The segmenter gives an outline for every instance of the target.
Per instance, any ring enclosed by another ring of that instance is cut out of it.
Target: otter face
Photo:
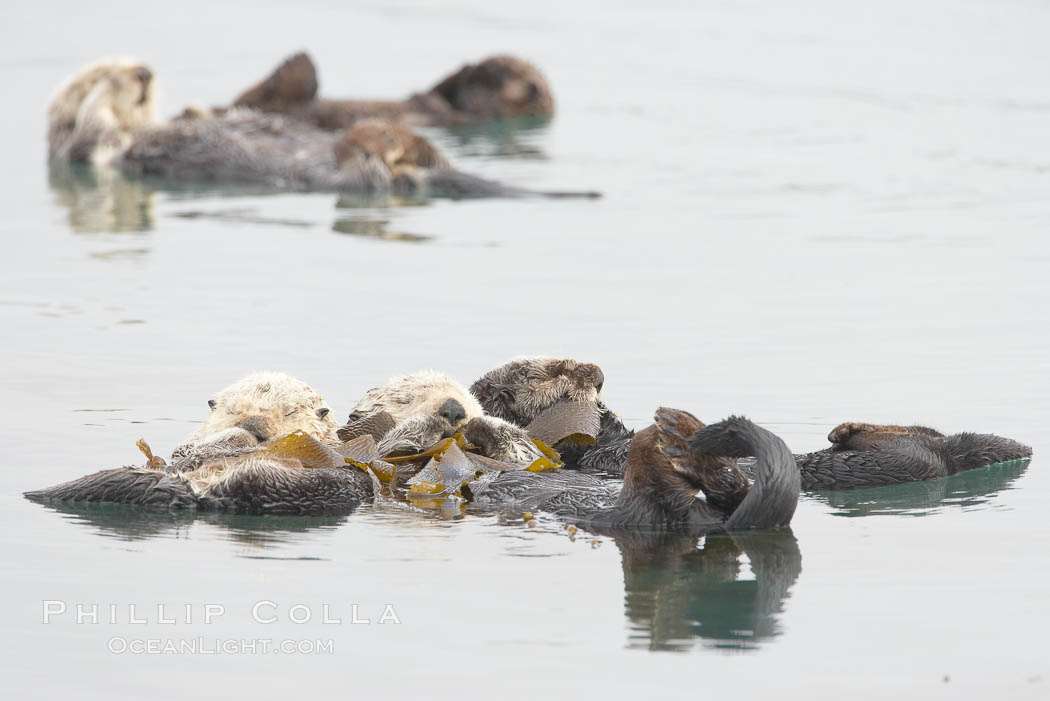
[[[49,106],[49,120],[52,129],[63,126],[71,129],[78,119],[84,117],[79,113],[90,96],[97,98],[102,95],[104,106],[109,109],[121,129],[129,130],[151,123],[154,117],[154,86],[153,73],[148,67],[132,58],[103,60],[85,69],[70,79],[58,89]]]
[[[525,116],[550,117],[553,113],[553,100],[550,88],[543,76],[532,64],[514,57],[501,55],[487,58],[477,64],[468,64],[436,85],[432,90],[443,98],[456,110],[481,119],[504,119]]]
[[[518,465],[528,465],[545,456],[536,446],[524,430],[506,421],[490,416],[473,418],[463,428],[463,435],[469,442],[480,448],[486,457]]]
[[[345,131],[333,146],[333,152],[339,165],[369,156],[377,158],[393,172],[409,172],[414,169],[448,167],[448,161],[427,139],[405,128],[381,119],[364,119]]]
[[[434,372],[422,372],[396,377],[385,384],[368,390],[351,411],[349,422],[380,410],[387,411],[397,424],[410,417],[423,414],[437,417],[445,421],[455,430],[467,421],[484,414],[482,407],[466,388],[445,374]]]
[[[322,441],[334,441],[336,424],[324,399],[307,384],[282,373],[255,373],[218,392],[208,403],[211,411],[193,438],[199,440],[234,429],[245,432],[260,443],[279,438],[295,431],[301,431]]]
[[[542,413],[563,399],[584,402],[596,402],[604,384],[604,374],[598,365],[569,359],[537,356],[515,359],[488,373],[472,385],[471,390],[488,413],[525,427]]]

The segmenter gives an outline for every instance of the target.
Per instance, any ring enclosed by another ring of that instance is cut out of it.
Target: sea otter
[[[234,107],[251,107],[267,112],[290,115],[325,129],[342,129],[368,118],[378,118],[403,124],[449,127],[478,121],[531,117],[550,118],[553,114],[553,100],[550,88],[541,73],[531,64],[519,58],[503,55],[488,57],[475,64],[467,64],[425,91],[401,100],[317,99],[318,81],[315,67],[308,54],[301,52],[288,57],[268,76],[242,93],[233,102]]]
[[[58,90],[49,107],[49,151],[53,159],[113,166],[131,175],[153,175],[170,179],[255,185],[282,191],[330,191],[356,193],[392,192],[417,196],[599,196],[593,192],[542,192],[516,188],[455,170],[430,142],[402,126],[375,119],[362,121],[341,133],[332,133],[297,119],[241,108],[215,113],[192,110],[173,120],[153,122],[153,74],[147,67],[127,59],[97,63],[76,75]]]
[[[134,131],[154,122],[154,83],[152,70],[132,58],[101,59],[71,77],[57,89],[48,107],[48,136],[49,156],[60,160],[106,162],[126,148]]]
[[[282,373],[254,373],[217,392],[208,402],[210,412],[198,430],[173,452],[170,466],[151,459],[146,467],[128,467],[102,471],[46,490],[27,493],[30,498],[61,501],[112,502],[152,506],[252,513],[345,513],[373,494],[370,478],[359,470],[323,468],[306,470],[298,460],[260,453],[257,448],[296,431],[327,444],[338,444],[336,424],[324,399],[305,383]]]
[[[595,403],[600,414],[600,429],[594,444],[573,443],[557,446],[567,467],[619,476],[623,475],[631,438],[635,435],[599,399],[605,380],[604,374],[598,365],[569,359],[546,356],[522,356],[488,372],[472,384],[471,391],[488,414],[502,418],[525,428],[542,413],[563,400]]]
[[[260,372],[246,376],[215,394],[208,402],[210,411],[199,428],[188,440],[173,451],[173,469],[183,469],[188,462],[240,453],[298,430],[326,444],[338,444],[337,425],[324,398],[305,383],[286,374],[273,372]]]
[[[367,432],[380,442],[380,452],[422,450],[440,438],[450,436],[457,431],[462,433],[470,443],[482,449],[484,455],[497,460],[526,465],[544,457],[525,430],[497,417],[487,415],[474,394],[448,375],[433,370],[393,377],[384,384],[369,389],[351,411],[345,425],[338,430],[340,440],[347,441]]]
[[[654,417],[655,423],[637,434],[631,443],[621,492],[616,506],[585,517],[583,523],[596,530],[634,528],[671,531],[694,534],[784,526],[791,521],[799,496],[799,475],[790,452],[781,439],[743,417],[732,417],[707,427],[688,412],[660,407]],[[735,459],[755,455],[754,483],[750,483],[740,470]]]
[[[833,447],[824,450],[796,456],[802,479],[803,488],[809,490],[835,490],[888,485],[947,476],[992,464],[1032,457],[1032,448],[1013,440],[990,434],[964,433],[945,435],[933,429],[920,426],[886,426],[849,421],[833,429],[828,437]]]
[[[444,418],[452,429],[460,428],[466,421],[483,415],[484,411],[475,397],[462,385],[446,374],[434,371],[423,371],[395,377],[383,384],[369,389],[353,407],[345,425],[339,432],[341,440],[352,439],[350,428],[366,417],[385,411],[395,425],[415,415],[432,415]]]

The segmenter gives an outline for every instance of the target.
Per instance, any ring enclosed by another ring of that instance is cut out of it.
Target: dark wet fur
[[[602,532],[623,529],[661,530],[697,534],[782,526],[790,523],[799,495],[799,478],[789,451],[779,437],[743,418],[737,416],[700,429],[684,440],[681,428],[697,420],[684,412],[662,409],[657,414],[657,423],[638,433],[632,441],[622,490],[617,505],[583,520],[585,526]],[[727,464],[712,458],[734,458],[743,455],[754,455],[757,460],[756,479],[741,499],[735,478],[722,482],[710,478]],[[701,499],[695,496],[698,489],[716,497]]]
[[[364,501],[371,499],[373,491],[369,477],[360,469],[304,469],[242,470],[236,472],[236,477],[203,497],[195,495],[184,474],[130,467],[103,471],[46,489],[25,493],[26,497],[34,501],[89,502],[94,503],[103,502],[129,504],[153,508],[180,509],[260,514],[334,514],[351,512]]]
[[[990,434],[963,433],[947,436],[924,434],[883,434],[875,441],[867,440],[867,450],[838,449],[834,448],[796,456],[802,479],[802,488],[808,490],[845,489],[888,485],[946,476],[996,463],[1031,457],[1031,448],[1013,440]]]

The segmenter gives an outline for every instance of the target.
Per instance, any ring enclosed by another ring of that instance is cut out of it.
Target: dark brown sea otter
[[[234,107],[251,107],[267,112],[289,115],[330,130],[346,128],[363,119],[375,118],[411,125],[452,126],[473,122],[528,117],[549,118],[553,113],[553,100],[549,86],[540,72],[527,61],[507,55],[491,56],[475,64],[466,64],[427,90],[400,100],[328,99],[317,98],[318,82],[315,66],[307,54],[301,52],[288,57],[266,78],[248,89],[234,100]]]

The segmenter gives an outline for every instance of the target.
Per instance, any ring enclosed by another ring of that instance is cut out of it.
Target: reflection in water
[[[174,213],[173,216],[184,219],[193,219],[210,220],[231,223],[258,225],[275,225],[287,227],[307,228],[313,226],[314,222],[305,220],[265,217],[259,216],[253,209],[241,208],[233,208],[210,211],[202,210],[188,210]]]
[[[159,537],[182,537],[194,524],[206,524],[218,527],[234,542],[256,546],[265,546],[294,540],[298,535],[315,531],[333,529],[347,522],[348,515],[311,516],[295,515],[244,515],[207,512],[155,510],[125,504],[49,502],[44,505],[63,515],[72,522],[93,527],[102,535],[129,541],[147,540]]]
[[[959,473],[948,477],[884,487],[814,493],[817,497],[836,509],[831,513],[840,516],[897,515],[923,516],[938,512],[941,507],[955,506],[967,508],[987,503],[993,499],[999,491],[1011,488],[1012,483],[1027,470],[1030,459],[1022,459],[992,465]]]
[[[704,537],[700,546],[696,537],[668,534],[625,533],[614,537],[622,553],[625,591],[625,613],[631,627],[628,647],[652,650],[685,650],[693,647],[697,638],[715,647],[754,649],[760,641],[780,634],[777,618],[790,589],[801,573],[801,554],[796,540],[789,528],[770,531]],[[746,576],[745,562],[749,562],[753,578]]]
[[[346,218],[342,218],[335,221],[332,228],[335,232],[345,234],[382,240],[419,243],[433,240],[433,236],[394,231],[389,230],[390,220],[385,218],[380,218],[364,214]]]
[[[69,225],[74,231],[87,233],[144,231],[152,229],[154,224],[153,211],[153,189],[144,182],[127,178],[113,168],[97,168],[84,164],[72,164],[61,161],[51,161],[49,165],[49,184],[59,204],[67,210]]]
[[[434,134],[435,140],[444,143],[449,150],[461,156],[489,158],[506,158],[528,160],[545,160],[549,158],[538,145],[544,140],[550,120],[542,117],[523,117],[514,120],[483,122],[464,125],[447,132],[447,136]]]

